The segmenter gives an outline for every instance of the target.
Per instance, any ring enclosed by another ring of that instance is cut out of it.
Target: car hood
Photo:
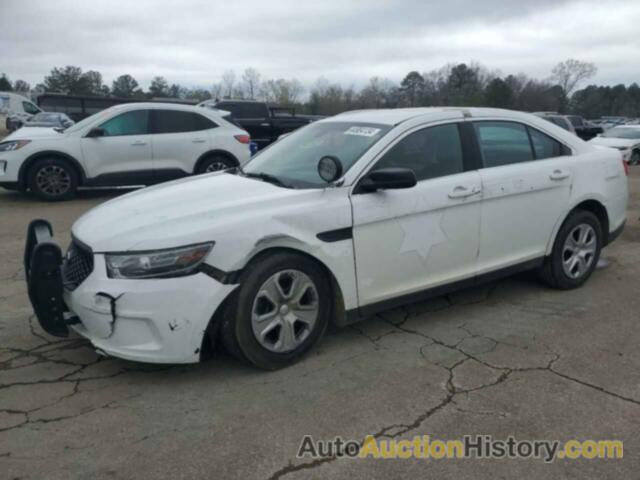
[[[247,213],[269,215],[278,208],[296,201],[295,197],[303,196],[308,190],[295,190],[278,187],[272,184],[236,175],[223,173],[214,173],[184,179],[139,190],[107,202],[91,210],[78,219],[72,227],[73,236],[96,252],[108,252],[134,250],[147,250],[165,248],[215,240],[215,232],[228,231],[230,224],[251,217]]]
[[[25,126],[8,136],[3,139],[3,141],[20,140],[28,140],[44,138],[60,138],[62,134],[58,132],[53,128],[33,127],[29,126]]]
[[[596,145],[606,146],[616,148],[628,148],[640,143],[640,140],[636,139],[627,139],[611,137],[595,137],[589,142]]]

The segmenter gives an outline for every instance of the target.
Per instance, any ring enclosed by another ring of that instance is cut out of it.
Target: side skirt
[[[541,257],[532,260],[459,281],[396,297],[383,301],[370,304],[354,309],[347,311],[345,316],[341,319],[336,321],[336,325],[343,326],[356,323],[383,311],[395,308],[399,306],[422,301],[447,294],[456,291],[490,282],[519,273],[535,269],[541,267],[544,261],[545,257]]]

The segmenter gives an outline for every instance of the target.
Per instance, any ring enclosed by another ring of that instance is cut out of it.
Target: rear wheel
[[[572,213],[565,221],[557,235],[551,255],[545,262],[541,272],[542,279],[553,287],[561,289],[570,289],[579,287],[589,278],[595,268],[600,256],[603,236],[601,224],[596,216],[588,211],[579,210]]]
[[[207,157],[201,163],[198,168],[197,172],[198,174],[215,172],[225,170],[234,167],[235,163],[227,157],[219,154],[215,154]]]
[[[635,150],[631,155],[629,163],[632,165],[639,165],[640,163],[640,150]]]
[[[65,160],[54,157],[40,159],[29,169],[27,181],[29,188],[34,195],[43,200],[52,201],[65,200],[74,197],[78,184],[78,177],[76,172],[72,165]]]
[[[250,264],[242,275],[240,288],[234,306],[228,309],[222,327],[222,336],[225,346],[229,352],[248,361],[261,368],[271,370],[292,364],[312,348],[325,332],[329,320],[331,300],[329,283],[323,271],[313,260],[294,253],[277,253]]]

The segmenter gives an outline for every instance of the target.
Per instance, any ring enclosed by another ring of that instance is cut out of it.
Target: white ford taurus
[[[330,321],[341,326],[365,318],[377,311],[524,270],[538,268],[543,279],[556,289],[580,287],[592,274],[601,252],[624,228],[628,192],[625,166],[619,151],[595,147],[543,119],[527,114],[495,109],[423,108],[349,112],[308,125],[274,144],[237,170],[200,176],[140,190],[105,203],[82,216],[72,227],[73,241],[65,257],[51,239],[51,226],[44,220],[34,220],[29,228],[25,258],[30,297],[43,328],[54,335],[68,335],[68,326],[89,339],[100,352],[132,360],[169,363],[197,362],[209,349],[213,339],[220,338],[228,350],[262,368],[273,369],[292,363],[319,341]]]

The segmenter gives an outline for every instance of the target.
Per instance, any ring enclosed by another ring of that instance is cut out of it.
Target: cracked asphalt
[[[27,222],[37,217],[50,219],[61,245],[68,244],[70,224],[84,211],[120,193],[116,191],[83,192],[78,200],[48,205],[0,188],[0,479],[240,478],[245,479],[368,478],[639,478],[640,374],[640,193],[640,167],[635,167],[629,180],[632,193],[627,227],[622,237],[602,253],[608,265],[598,269],[583,288],[567,292],[554,291],[538,283],[533,275],[522,275],[385,313],[349,328],[331,330],[320,346],[296,366],[267,374],[239,363],[222,353],[202,364],[182,366],[152,366],[97,356],[88,343],[77,337],[56,340],[39,328],[28,302],[21,262]],[[299,459],[295,457],[304,434],[326,440],[339,436],[360,441],[368,434],[381,438],[408,439],[424,434],[444,440],[477,434],[524,439],[623,439],[626,454],[622,460],[557,460],[549,465],[540,460],[407,460]]]

